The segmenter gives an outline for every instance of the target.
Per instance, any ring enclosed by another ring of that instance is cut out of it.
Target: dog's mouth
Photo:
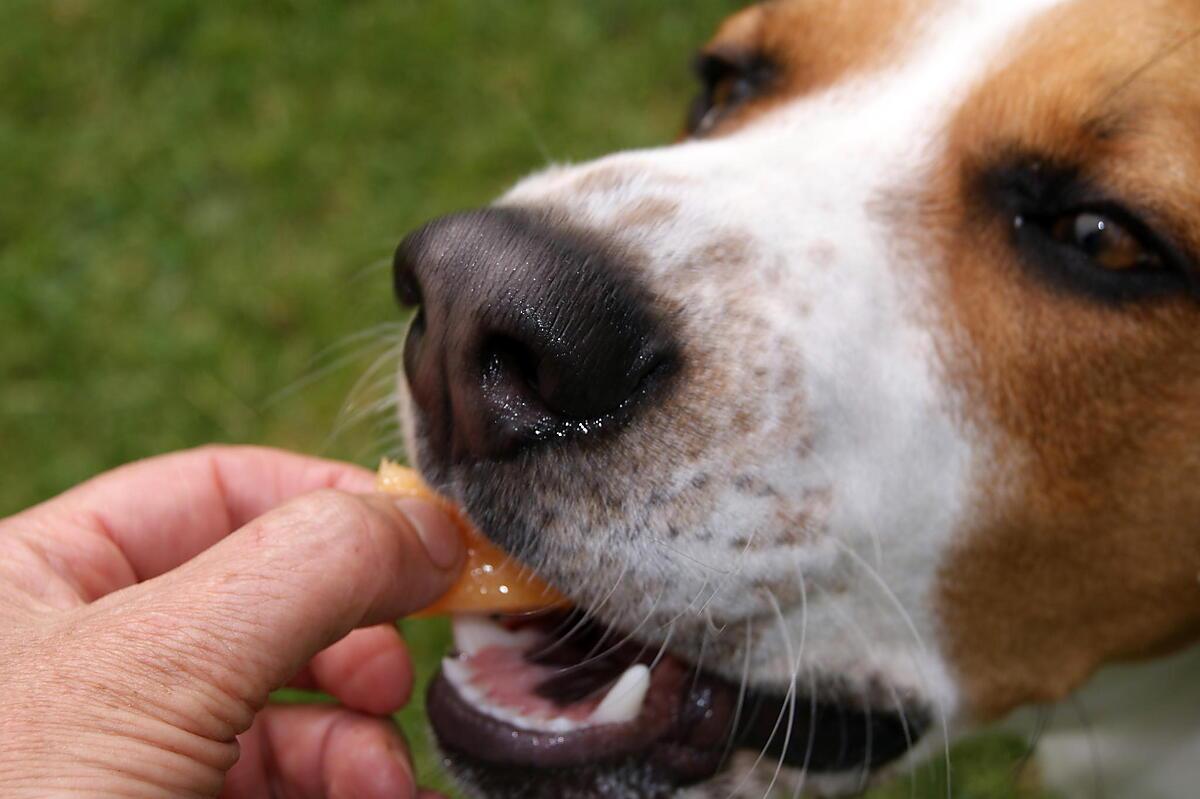
[[[473,768],[520,776],[586,774],[599,787],[605,766],[627,768],[632,762],[640,772],[638,796],[665,796],[678,787],[702,781],[720,772],[732,753],[742,749],[758,750],[774,761],[815,773],[868,772],[907,753],[927,726],[927,715],[914,708],[873,709],[861,700],[796,695],[795,690],[775,693],[733,683],[654,647],[643,646],[575,611],[524,617],[461,616],[454,620],[455,649],[446,659],[428,694],[427,711],[441,746],[456,759],[465,758]],[[608,795],[577,788],[571,795]]]

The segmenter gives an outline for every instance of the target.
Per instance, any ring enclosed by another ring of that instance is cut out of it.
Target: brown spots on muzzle
[[[1186,293],[1120,303],[1104,302],[1047,279],[1013,235],[1013,214],[981,191],[981,176],[1016,159],[1070,166],[1109,201],[1133,207],[1183,248],[1200,243],[1200,93],[1200,46],[1177,48],[1182,32],[1200,29],[1200,5],[1182,0],[1158,0],[1132,5],[1122,0],[1091,0],[1064,5],[1015,39],[1022,46],[967,99],[948,130],[948,150],[929,187],[918,227],[937,237],[925,244],[943,264],[936,283],[944,303],[946,359],[970,423],[991,448],[975,480],[984,493],[973,510],[974,522],[942,568],[938,598],[947,649],[975,716],[992,719],[1023,703],[1060,701],[1107,661],[1151,656],[1200,637],[1200,303]]]
[[[591,168],[574,181],[574,190],[582,195],[612,193],[620,190],[626,186],[632,178],[631,173],[614,166]]]
[[[635,201],[620,212],[616,219],[617,227],[624,228],[654,227],[664,224],[669,221],[678,213],[679,203],[668,199],[655,197],[642,197]]]
[[[700,247],[695,253],[692,259],[699,268],[713,271],[719,274],[733,274],[744,280],[746,275],[741,269],[750,263],[755,254],[754,243],[748,235],[737,233],[729,233]]]

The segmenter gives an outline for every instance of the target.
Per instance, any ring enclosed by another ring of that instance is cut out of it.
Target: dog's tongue
[[[429,692],[427,706],[431,722],[442,745],[489,764],[543,769],[590,765],[634,757],[649,761],[679,785],[715,774],[727,752],[737,700],[736,692],[726,683],[705,677],[670,656],[657,657],[635,646],[606,644],[603,635],[577,632],[558,641],[543,624],[515,629],[481,617],[460,617],[455,620],[456,655],[446,659]]]

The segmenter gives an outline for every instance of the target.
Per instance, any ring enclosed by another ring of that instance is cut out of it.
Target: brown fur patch
[[[979,523],[943,568],[939,600],[948,650],[976,715],[993,718],[1022,703],[1061,700],[1105,662],[1151,655],[1200,635],[1200,304],[1186,296],[1113,305],[1049,285],[1021,263],[1008,218],[979,198],[977,176],[1017,152],[1077,166],[1088,179],[1143,212],[1184,246],[1200,247],[1200,134],[1200,45],[1176,46],[1187,32],[1200,29],[1200,6],[1186,0],[1092,0],[1070,4],[1040,19],[1010,63],[982,83],[963,106],[949,130],[949,149],[925,199],[922,227],[942,234],[951,367],[982,435],[995,435],[990,492],[977,511]]]
[[[737,62],[747,56],[762,56],[775,67],[775,78],[760,97],[738,108],[721,119],[714,132],[725,133],[741,127],[764,112],[801,95],[816,92],[852,78],[882,69],[898,60],[914,43],[914,29],[925,14],[938,6],[937,0],[871,0],[867,2],[846,2],[842,0],[774,0],[753,6],[727,19],[703,52]]]

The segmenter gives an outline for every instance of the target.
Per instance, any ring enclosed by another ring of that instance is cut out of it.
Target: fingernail
[[[448,515],[429,502],[410,498],[396,500],[396,506],[412,525],[431,560],[438,567],[445,570],[453,568],[460,562],[463,552],[462,536],[455,521]]]

